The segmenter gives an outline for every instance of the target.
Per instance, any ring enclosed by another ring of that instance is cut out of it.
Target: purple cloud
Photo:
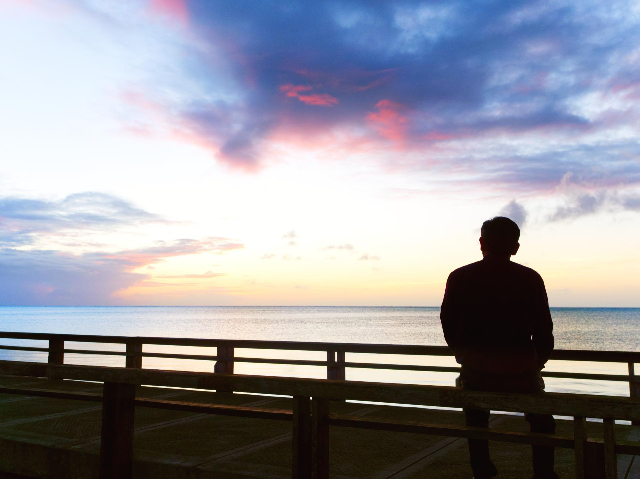
[[[603,190],[595,192],[581,192],[572,196],[565,204],[558,206],[554,212],[548,219],[553,222],[571,220],[605,211],[625,211],[640,212],[640,196],[626,194],[622,194],[609,190]]]
[[[516,223],[520,228],[523,228],[525,224],[527,216],[527,212],[523,206],[515,200],[512,200],[500,210],[499,215],[506,217],[510,219]]]
[[[0,305],[95,305],[122,304],[124,300],[115,294],[136,285],[149,284],[150,275],[134,272],[138,267],[153,271],[153,265],[172,257],[204,253],[219,254],[244,248],[243,244],[221,237],[212,237],[201,239],[180,239],[172,241],[159,241],[145,248],[112,251],[114,247],[106,245],[95,246],[83,239],[78,240],[83,249],[92,251],[79,254],[37,246],[43,236],[49,242],[59,242],[69,237],[81,237],[91,232],[100,233],[111,232],[116,228],[166,221],[119,198],[101,193],[84,193],[69,196],[59,201],[50,201],[11,197],[0,198]],[[203,274],[187,274],[181,277],[198,279],[219,277],[222,273],[207,272]],[[19,248],[28,245],[30,249]]]
[[[21,250],[8,248],[0,249],[0,305],[102,305],[123,304],[124,300],[114,295],[119,292],[136,285],[148,285],[151,275],[133,272],[135,269],[162,262],[171,257],[210,252],[219,254],[236,249],[241,249],[243,245],[230,242],[223,238],[212,238],[202,241],[186,239],[171,242],[162,242],[154,246],[140,249],[119,251],[111,253],[95,252],[75,255],[59,251],[43,250]],[[223,274],[209,272],[203,275],[184,275],[178,277],[199,279],[217,277]]]
[[[623,0],[602,3],[594,0],[543,2],[537,0],[481,2],[366,1],[326,2],[291,1],[277,5],[266,2],[210,0],[154,0],[145,10],[149,15],[135,23],[107,2],[70,2],[119,36],[122,29],[143,26],[153,31],[166,27],[168,18],[176,21],[168,27],[179,53],[169,71],[153,70],[153,80],[133,80],[123,87],[122,101],[135,121],[128,128],[139,128],[137,112],[144,116],[146,130],[160,124],[158,134],[205,147],[221,165],[254,173],[269,164],[273,141],[308,148],[337,144],[345,151],[372,151],[384,167],[448,176],[452,182],[472,182],[501,189],[513,196],[518,191],[551,192],[568,171],[599,188],[640,184],[638,133],[640,86],[636,52],[640,39],[640,22]]]
[[[14,246],[31,244],[36,236],[49,233],[61,233],[67,231],[103,231],[107,229],[153,223],[169,223],[158,216],[138,208],[126,201],[111,195],[95,192],[84,192],[70,195],[58,201],[37,200],[29,198],[7,197],[0,198],[0,246]]]

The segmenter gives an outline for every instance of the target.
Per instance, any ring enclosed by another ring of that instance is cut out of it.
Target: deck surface
[[[291,476],[291,422],[188,413],[138,407],[136,411],[134,449],[134,477],[138,479],[287,478]],[[96,477],[100,442],[101,406],[95,403],[0,394],[0,479],[4,472],[32,477],[52,477],[77,478]],[[435,477],[443,479],[471,478],[466,440],[423,435],[332,427],[330,434],[331,478],[350,479],[392,479]],[[207,404],[228,404],[280,409],[291,409],[291,399],[249,395],[142,387],[137,390],[137,397],[159,398]],[[390,419],[445,424],[464,425],[464,416],[458,412],[416,408],[382,406],[353,403],[333,403],[330,412],[351,414],[374,419]],[[530,446],[492,442],[491,451],[501,479],[529,479],[532,475]],[[83,382],[0,377],[0,385],[101,393],[103,385]],[[528,425],[522,416],[491,415],[491,427],[501,430],[528,431]],[[556,470],[561,478],[574,478],[573,450],[556,448]],[[618,455],[619,478],[640,479],[640,457]],[[616,435],[619,440],[640,441],[640,427],[616,425]],[[571,436],[573,424],[569,421],[558,420],[557,434]],[[602,423],[588,423],[589,436],[602,438]]]

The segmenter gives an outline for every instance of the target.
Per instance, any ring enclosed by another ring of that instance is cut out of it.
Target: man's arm
[[[534,332],[532,338],[538,356],[540,368],[543,368],[550,356],[554,347],[553,325],[549,307],[548,300],[544,283],[541,277],[537,275],[537,280],[535,314]]]
[[[441,308],[440,317],[445,340],[455,354],[455,340],[458,318],[456,298],[456,284],[454,276],[452,272],[448,278]]]

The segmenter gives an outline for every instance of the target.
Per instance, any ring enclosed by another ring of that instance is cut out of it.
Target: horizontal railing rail
[[[233,363],[277,364],[328,367],[328,379],[345,379],[345,368],[364,369],[380,369],[456,373],[460,371],[460,367],[374,362],[354,362],[344,360],[344,353],[356,353],[434,356],[454,356],[447,346],[437,346],[312,342],[240,340],[189,338],[171,338],[128,336],[112,336],[42,333],[0,332],[0,338],[49,341],[49,347],[0,345],[0,350],[39,352],[50,353],[50,362],[63,363],[65,353],[127,357],[132,367],[141,367],[143,357],[154,358],[217,361],[226,364],[226,369],[220,372],[233,373]],[[543,371],[544,377],[629,382],[631,395],[638,396],[637,380],[634,373],[635,362],[640,363],[640,352],[628,351],[554,350],[551,360],[627,363],[629,371],[628,375],[566,372],[562,371]],[[242,357],[235,356],[235,348],[295,351],[326,351],[328,356],[326,361],[298,359]],[[213,347],[224,353],[215,355],[168,353],[142,351],[142,345]],[[127,351],[64,348],[65,342],[111,343],[127,345]]]
[[[206,347],[230,347],[248,349],[263,349],[313,351],[325,351],[329,350],[356,353],[437,356],[454,356],[447,346],[351,343],[287,341],[249,340],[159,337],[91,335],[49,333],[0,332],[0,338],[32,340],[59,341],[120,344],[139,343],[151,345]],[[625,363],[631,362],[640,363],[640,352],[626,351],[574,350],[561,350],[557,349],[552,352],[551,360],[578,361],[614,362]]]
[[[115,336],[48,333],[0,332],[0,338],[11,339],[48,341],[48,347],[40,347],[16,345],[0,345],[0,350],[5,350],[48,353],[50,364],[63,364],[65,354],[119,356],[126,357],[126,367],[141,368],[143,358],[154,358],[207,361],[215,361],[214,372],[233,375],[235,363],[245,363],[327,367],[327,379],[346,379],[346,369],[380,369],[404,371],[459,373],[460,367],[453,366],[346,361],[345,353],[358,353],[388,355],[429,356],[453,356],[452,350],[445,346],[344,343],[279,341],[157,337]],[[640,377],[635,375],[635,363],[640,363],[640,352],[579,350],[553,350],[551,360],[586,362],[615,363],[627,363],[628,374],[610,374],[563,371],[542,371],[543,377],[552,378],[628,382],[630,397],[640,397]],[[321,351],[327,353],[327,360],[253,357],[239,357],[234,354],[238,348],[259,350],[308,351]],[[216,355],[153,352],[143,351],[144,345],[195,347],[214,347],[218,350]],[[120,344],[127,346],[125,351],[65,348],[67,342],[79,343]]]
[[[344,399],[388,403],[456,408],[490,409],[509,412],[549,413],[552,409],[554,414],[571,416],[576,414],[599,419],[610,415],[617,419],[630,421],[640,419],[640,399],[614,396],[559,393],[523,394],[471,391],[455,387],[357,381],[349,381],[265,376],[212,374],[207,372],[173,371],[150,369],[135,369],[100,366],[64,365],[30,362],[0,361],[0,374],[19,376],[101,382],[208,390],[218,390],[229,387],[238,392],[292,396],[320,397],[335,400]]]
[[[605,478],[616,478],[616,454],[640,454],[640,444],[615,441],[615,420],[640,421],[640,399],[609,396],[558,393],[524,394],[469,391],[454,387],[254,376],[93,366],[64,365],[29,362],[0,361],[0,375],[104,382],[103,394],[73,393],[36,389],[2,387],[0,393],[103,402],[103,426],[101,436],[101,479],[130,477],[133,446],[133,421],[135,406],[203,413],[293,421],[293,478],[329,478],[329,426],[335,426],[426,434],[453,437],[467,437],[527,444],[535,444],[574,449],[577,478],[584,479],[591,474],[589,462],[595,456],[604,456]],[[509,432],[449,425],[367,419],[330,413],[330,400],[352,400],[438,407],[484,409],[569,416],[574,418],[574,436],[569,437],[535,433]],[[237,406],[223,406],[150,399],[134,398],[137,385],[157,386],[209,390],[231,390],[249,393],[290,396],[294,398],[293,411]],[[587,438],[585,418],[603,418],[604,440],[599,441]]]

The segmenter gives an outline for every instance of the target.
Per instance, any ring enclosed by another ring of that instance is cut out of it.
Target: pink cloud
[[[103,260],[114,261],[133,269],[160,262],[167,258],[210,252],[211,253],[220,254],[230,251],[244,248],[243,244],[233,242],[226,238],[217,237],[213,237],[202,240],[184,239],[172,243],[160,242],[155,246],[143,249],[123,251],[111,254],[106,253],[99,255]]]
[[[170,19],[181,25],[186,26],[189,24],[189,12],[187,2],[187,0],[150,0],[149,6],[149,10],[152,14],[165,17]]]
[[[208,279],[221,277],[226,275],[226,273],[213,273],[212,271],[208,271],[203,274],[194,274],[172,275],[166,275],[156,276],[156,278],[169,279]],[[161,283],[164,285],[165,283]]]
[[[311,86],[295,85],[290,84],[280,85],[280,91],[284,93],[289,97],[295,97],[299,96],[300,91],[301,92],[313,90]]]
[[[387,99],[383,99],[376,104],[377,112],[371,112],[366,115],[366,118],[379,133],[386,139],[397,142],[401,142],[405,140],[406,136],[407,122],[407,118],[400,113],[404,108],[402,105]]]
[[[636,81],[622,80],[614,83],[611,88],[611,92],[615,94],[621,94],[624,99],[629,100],[636,100],[640,99],[640,81]]]
[[[287,84],[285,84],[280,86],[279,90],[288,97],[296,98],[305,104],[319,106],[332,106],[339,103],[338,99],[328,94],[324,93],[320,94],[316,93],[310,94],[302,94],[300,93],[310,91],[314,88],[310,86]]]
[[[139,118],[123,125],[123,130],[130,134],[143,137],[154,137],[169,138],[178,142],[189,144],[211,151],[220,163],[232,169],[248,172],[255,172],[261,170],[261,165],[257,158],[250,155],[232,154],[224,150],[224,137],[215,134],[199,121],[186,115],[175,114],[170,108],[155,100],[139,90],[125,90],[118,95],[118,99],[131,109]],[[228,124],[231,120],[222,122]]]

